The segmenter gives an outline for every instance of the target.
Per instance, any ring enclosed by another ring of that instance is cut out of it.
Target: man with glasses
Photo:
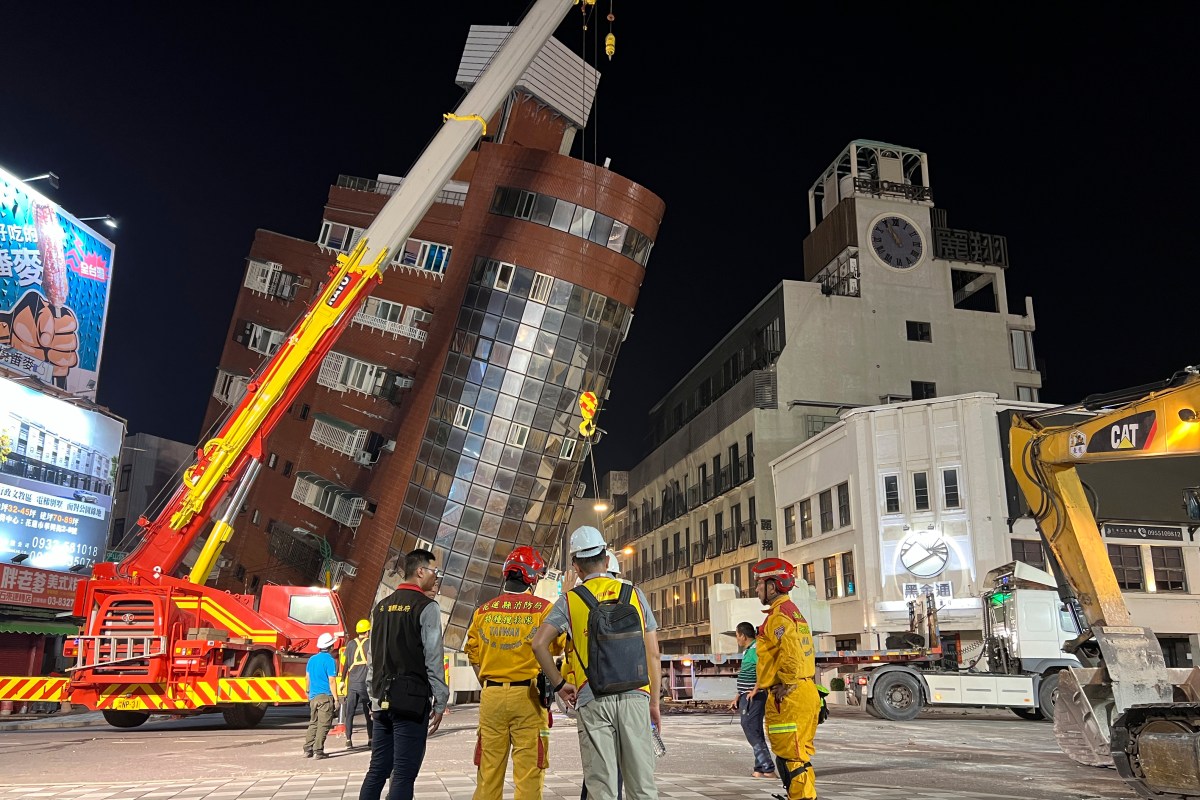
[[[390,776],[389,800],[412,800],[415,781],[425,754],[427,738],[438,729],[447,705],[449,690],[444,678],[443,645],[439,605],[432,599],[442,572],[432,567],[436,556],[428,550],[416,548],[405,556],[403,582],[374,608],[371,626],[374,639],[367,679],[371,698],[374,723],[370,764],[359,794],[360,800],[379,800],[385,780]]]

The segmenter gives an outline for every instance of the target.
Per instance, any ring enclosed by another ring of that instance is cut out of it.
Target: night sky
[[[616,3],[617,57],[606,63],[583,155],[659,193],[668,207],[600,424],[610,433],[597,450],[600,471],[632,467],[641,453],[647,410],[782,279],[802,279],[801,241],[808,231],[806,189],[850,140],[877,139],[927,151],[935,203],[955,226],[1009,237],[1009,305],[1016,312],[1033,296],[1045,401],[1062,402],[1163,378],[1195,361],[1198,152],[1188,117],[1195,113],[1197,18],[1183,6],[1071,4],[1052,12],[1008,3],[986,14],[959,4],[717,4],[656,1]],[[0,135],[0,164],[20,178],[53,170],[63,185],[33,184],[77,216],[112,214],[120,220],[99,400],[129,422],[129,430],[196,442],[252,238],[257,227],[315,241],[327,192],[338,175],[404,174],[462,94],[452,82],[469,23],[516,23],[524,3],[482,2],[339,3],[319,13],[302,4],[211,4],[134,16],[132,6],[25,4],[6,9],[2,31],[5,96]],[[608,31],[606,0],[587,35],[573,10],[558,38],[576,50]]]

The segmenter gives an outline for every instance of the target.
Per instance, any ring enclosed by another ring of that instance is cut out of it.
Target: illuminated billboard
[[[104,559],[111,521],[115,481],[125,429],[120,421],[26,387],[16,381],[0,378],[0,562],[17,561],[25,566],[64,571],[77,564],[91,566]]]
[[[35,376],[41,381],[90,400],[95,397],[110,290],[114,244],[0,168],[0,365],[10,370]]]

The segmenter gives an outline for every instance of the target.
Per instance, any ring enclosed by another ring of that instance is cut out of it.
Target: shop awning
[[[69,635],[75,635],[79,633],[79,625],[70,622],[48,621],[31,621],[9,620],[0,622],[0,633],[18,633],[56,635],[62,634]]]

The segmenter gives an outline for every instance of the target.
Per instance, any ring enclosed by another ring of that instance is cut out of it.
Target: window
[[[955,508],[960,508],[961,504],[959,492],[957,469],[945,469],[942,471],[943,483],[944,507],[948,509]]]
[[[1017,388],[1017,399],[1022,401],[1037,402],[1039,395],[1039,391],[1037,387],[1018,385]]]
[[[842,565],[842,578],[843,596],[854,596],[856,593],[856,587],[854,575],[854,569],[853,556],[852,552],[846,552],[841,555]]]
[[[473,409],[468,406],[458,404],[453,422],[454,426],[465,430],[469,429],[470,422],[473,415]]]
[[[511,285],[515,270],[515,265],[502,262],[498,264],[493,285],[496,290],[507,292]]]
[[[1140,556],[1140,548],[1135,545],[1125,545],[1107,544],[1108,554],[1116,576],[1119,588],[1123,590],[1144,591],[1143,571]]]
[[[796,515],[795,506],[788,506],[784,511],[784,523],[785,545],[795,544],[796,540]]]
[[[251,524],[258,526],[260,517],[260,510],[256,509],[251,513]]]
[[[272,329],[261,325],[252,323],[249,327],[249,333],[246,343],[246,348],[263,355],[273,355],[278,349],[285,337],[285,332]]]
[[[833,599],[838,597],[837,556],[830,556],[823,559],[823,571],[825,591],[825,599]]]
[[[545,303],[549,299],[554,281],[553,277],[542,273],[535,273],[532,286],[530,293],[530,300],[539,303]]]
[[[124,492],[129,490],[131,477],[132,468],[132,464],[126,464],[121,466],[118,492]]]
[[[936,384],[932,382],[915,381],[911,381],[911,397],[913,400],[930,399],[936,397]]]
[[[810,539],[813,535],[813,521],[811,505],[811,499],[805,499],[799,504],[800,510],[800,525],[801,539]]]
[[[291,475],[293,468],[293,463],[290,461],[285,461],[285,463],[282,471],[282,475],[286,477]]]
[[[928,487],[928,478],[926,472],[915,472],[913,476],[914,506],[916,510],[930,510],[930,503]]]
[[[299,420],[305,420],[308,418],[310,411],[310,406],[307,404],[303,404],[300,411],[299,416]]]
[[[1151,552],[1155,586],[1155,592],[1187,592],[1187,586],[1181,547],[1152,547]]]
[[[449,245],[409,238],[403,248],[392,261],[403,266],[408,266],[438,274],[445,274],[452,249]]]
[[[910,341],[931,342],[931,322],[910,321],[906,321],[907,339]]]
[[[1015,369],[1028,370],[1035,369],[1032,340],[1032,332],[1024,330],[1010,330],[1012,349],[1013,365]]]
[[[840,651],[853,651],[859,649],[859,641],[857,637],[851,637],[847,638],[835,638],[835,650]]]
[[[1011,543],[1012,556],[1015,561],[1019,561],[1044,570],[1046,566],[1041,540],[1026,540],[1014,539]]]
[[[811,587],[815,587],[815,562],[809,562],[802,565],[802,577],[806,584]]]
[[[527,441],[530,430],[528,426],[517,424],[513,424],[509,431],[507,440],[507,444],[517,447],[523,448]]]
[[[842,483],[836,487],[837,493],[839,516],[839,527],[846,527],[851,525],[850,502],[848,483]]]
[[[594,321],[600,321],[602,317],[605,305],[605,297],[597,293],[592,293],[584,316],[589,320]]]
[[[823,533],[833,530],[833,509],[832,490],[827,490],[819,494],[820,521],[821,531]]]
[[[562,444],[559,456],[563,459],[571,459],[573,455],[578,440],[572,439],[565,439]]]
[[[900,510],[900,499],[897,475],[884,476],[884,487],[885,513],[898,513]]]
[[[276,453],[273,452],[269,454],[267,462],[267,467],[271,469],[275,468],[278,458]]]
[[[249,381],[248,377],[238,375],[219,369],[213,392],[213,396],[225,404],[232,406],[240,403],[246,392]]]
[[[357,242],[364,230],[343,224],[324,221],[318,243],[320,245],[339,252],[348,253]]]
[[[741,582],[741,572],[740,567],[734,567],[730,569],[729,583],[739,588],[739,592],[743,588]]]

